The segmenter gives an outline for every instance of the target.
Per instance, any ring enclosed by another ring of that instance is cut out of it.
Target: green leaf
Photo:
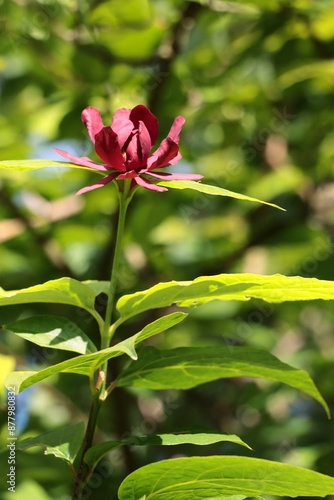
[[[144,436],[135,436],[124,439],[121,441],[110,441],[98,444],[88,450],[85,455],[85,462],[93,469],[105,454],[115,448],[123,445],[134,446],[159,445],[179,445],[183,444],[204,445],[214,444],[220,442],[230,442],[244,446],[251,449],[245,442],[241,440],[238,436],[220,433],[211,433],[197,432],[199,433],[159,434]]]
[[[87,281],[83,281],[83,283],[87,286],[94,292],[95,296],[95,297],[102,293],[107,294],[109,293],[110,286],[110,282],[108,281],[88,280]]]
[[[153,347],[148,347],[142,350],[139,360],[129,365],[120,376],[117,383],[118,386],[142,387],[159,390],[164,389],[188,389],[204,383],[222,378],[239,377],[247,377],[262,378],[286,384],[303,391],[318,401],[325,409],[329,416],[329,411],[326,403],[306,371],[296,369],[282,362],[269,353],[256,348],[235,346],[231,347],[215,346],[213,347],[182,347],[165,351],[161,351]]]
[[[157,183],[158,185],[174,189],[189,189],[201,192],[207,194],[212,195],[229,197],[241,200],[259,203],[268,205],[281,210],[286,211],[282,208],[277,205],[254,198],[238,193],[230,191],[226,189],[215,186],[204,184],[194,181],[187,180],[175,181],[164,181]]]
[[[119,441],[105,441],[107,442],[100,443],[94,446],[87,450],[84,457],[84,461],[88,464],[92,471],[98,463],[106,453],[118,447],[123,445],[123,443]]]
[[[14,160],[0,161],[0,168],[13,170],[14,171],[27,171],[50,167],[74,168],[88,170],[92,172],[101,173],[100,171],[93,170],[93,169],[72,163],[41,159],[32,159],[30,160]]]
[[[231,495],[243,495],[247,497],[258,497],[265,494],[291,497],[304,496],[324,496],[334,494],[334,478],[315,472],[290,465],[265,460],[246,457],[228,456],[179,458],[160,461],[143,467],[130,474],[122,483],[118,492],[119,500],[138,500],[143,497],[147,500],[200,500],[204,499],[219,500]]]
[[[246,274],[224,274],[197,278],[193,281],[178,282],[174,281],[158,284],[149,289],[124,296],[119,299],[117,307],[124,321],[135,315],[150,309],[166,307],[175,304],[184,307],[194,307],[215,300],[233,300],[244,301],[255,298],[264,300],[268,302],[277,303],[288,301],[309,300],[334,300],[334,281],[319,280],[315,278],[289,277],[277,274],[269,276],[265,276],[244,273]]]
[[[49,281],[45,283],[20,290],[6,291],[0,288],[0,306],[31,303],[56,303],[72,305],[86,310],[96,319],[100,326],[104,325],[101,317],[95,309],[95,294],[93,289],[89,286],[72,278],[65,277],[58,279]]]
[[[81,354],[92,353],[97,351],[96,347],[86,334],[74,323],[66,318],[55,316],[41,315],[21,320],[4,326],[8,330],[23,338],[40,346],[76,352]]]
[[[251,449],[249,446],[236,435],[220,433],[211,433],[199,432],[197,433],[188,433],[166,434],[157,434],[146,436],[135,436],[122,440],[122,443],[127,445],[134,446],[159,445],[179,445],[183,444],[206,445],[214,444],[220,442],[229,442],[241,445]]]
[[[24,439],[16,442],[16,450],[24,450],[32,447],[41,446],[45,448],[45,454],[51,454],[68,462],[72,465],[76,456],[81,447],[85,431],[85,426],[83,422],[73,425],[68,425],[65,427],[48,432],[36,437]]]
[[[37,371],[21,371],[13,372],[6,377],[5,382],[6,386],[15,386],[19,392],[49,377],[59,373],[72,373],[84,375],[92,377],[98,367],[111,358],[126,354],[133,359],[137,359],[137,355],[135,350],[135,346],[144,340],[148,338],[164,331],[184,320],[187,314],[181,312],[177,312],[160,318],[143,328],[140,332],[125,340],[111,347],[92,354],[84,354],[36,372]]]

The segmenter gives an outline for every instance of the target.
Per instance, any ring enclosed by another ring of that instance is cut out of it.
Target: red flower
[[[77,195],[103,186],[115,179],[119,180],[132,179],[131,188],[137,185],[156,191],[166,191],[166,188],[152,183],[151,180],[199,180],[203,176],[195,174],[182,174],[161,172],[159,169],[176,164],[181,158],[178,145],[180,131],[186,119],[180,116],[176,118],[167,136],[154,153],[150,155],[151,150],[155,143],[158,135],[158,120],[144,105],[139,105],[132,109],[123,108],[116,111],[110,126],[104,126],[99,111],[93,107],[87,107],[82,113],[81,118],[95,147],[96,152],[104,163],[97,163],[86,157],[76,157],[62,150],[55,149],[57,153],[77,164],[106,173],[106,176],[94,184],[81,189]]]

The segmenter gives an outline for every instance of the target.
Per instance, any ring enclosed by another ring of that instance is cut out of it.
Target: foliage
[[[164,498],[244,498],[248,496],[315,496],[334,495],[331,464],[334,458],[332,425],[325,413],[333,408],[333,239],[333,129],[331,111],[333,103],[333,6],[331,0],[287,2],[280,0],[223,1],[147,0],[83,2],[26,0],[20,2],[3,0],[3,34],[1,38],[0,193],[1,288],[0,293],[0,377],[22,391],[17,397],[17,498],[54,499],[69,498],[73,473],[78,467],[83,430],[97,382],[96,369],[109,360],[111,386],[101,407],[95,441],[84,459],[90,475],[85,498],[155,499]],[[175,115],[186,116],[180,143],[182,157],[177,171],[203,174],[203,182],[171,181],[159,183],[170,190],[166,193],[136,192],[128,210],[122,263],[117,274],[117,311],[112,345],[100,349],[109,287],[109,266],[116,239],[117,195],[113,185],[76,197],[72,194],[97,180],[94,171],[60,161],[52,147],[65,149],[76,155],[95,158],[79,114],[89,105],[99,108],[107,121],[118,107],[133,107],[142,102],[159,118],[160,139],[166,136]],[[1,440],[6,447],[6,411],[1,417]],[[0,455],[2,481],[7,471],[7,453]],[[191,493],[179,480],[182,474],[193,485]],[[0,396],[5,411],[5,392],[1,388]]]

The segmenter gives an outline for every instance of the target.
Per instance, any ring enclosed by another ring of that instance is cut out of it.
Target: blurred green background
[[[59,158],[52,149],[58,146],[79,156],[92,155],[92,146],[79,116],[88,104],[100,109],[107,125],[116,109],[145,103],[158,118],[162,140],[176,115],[186,116],[180,144],[183,158],[175,170],[202,173],[205,182],[279,204],[288,211],[284,212],[265,206],[178,190],[160,194],[141,190],[130,207],[118,295],[144,289],[160,281],[193,279],[198,276],[228,272],[279,273],[334,280],[334,61],[334,0],[256,0],[234,1],[210,0],[159,0],[60,1],[0,0],[0,159]],[[127,449],[109,454],[103,468],[92,477],[88,499],[116,499],[117,486],[130,470],[155,460],[183,454],[243,454],[287,462],[334,475],[334,426],[317,403],[289,388],[261,381],[235,379],[210,383],[186,392],[116,391],[101,413],[97,441],[126,435],[185,430],[193,424],[240,435],[255,450],[251,452],[225,443],[203,449],[194,447]],[[79,279],[108,279],[117,213],[115,193],[111,185],[76,198],[73,193],[97,179],[95,174],[78,170],[47,169],[28,174],[0,171],[0,285],[6,289],[21,288],[66,275]],[[332,303],[313,302],[273,305],[252,301],[248,303],[215,303],[193,310],[187,322],[149,342],[160,348],[194,345],[250,345],[266,349],[291,365],[308,370],[333,411],[334,401],[334,313]],[[91,402],[86,378],[62,375],[23,393],[18,402],[21,436],[34,435],[85,419]],[[72,479],[66,464],[36,448],[18,455],[16,500],[69,499]],[[69,355],[46,350],[4,333],[0,337],[0,354],[15,354],[18,367],[35,367],[65,359]],[[68,306],[35,305],[0,309],[0,324],[36,313],[58,313],[74,320],[97,342],[95,324]],[[1,457],[2,500],[11,498],[5,484],[6,457]],[[4,443],[7,431],[5,410],[1,417],[0,434]],[[135,323],[119,333],[120,337],[139,331]],[[156,318],[157,311],[140,319],[142,325]]]

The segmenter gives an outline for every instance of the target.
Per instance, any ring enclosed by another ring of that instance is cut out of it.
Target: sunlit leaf
[[[126,444],[132,446],[161,445],[173,446],[177,445],[186,444],[201,445],[199,446],[214,444],[220,442],[228,442],[241,445],[251,449],[249,446],[236,435],[220,433],[209,433],[199,432],[197,433],[186,433],[164,434],[154,434],[147,436],[136,436],[123,440],[123,444]]]
[[[218,196],[222,196],[229,197],[241,200],[259,203],[265,204],[281,210],[286,210],[277,205],[264,201],[244,195],[240,193],[233,192],[226,189],[194,181],[187,180],[181,181],[162,181],[157,184],[168,188],[175,189],[189,189],[201,192],[206,194]]]
[[[72,163],[66,162],[60,162],[52,160],[38,159],[32,159],[30,160],[14,160],[0,161],[0,168],[13,170],[14,171],[28,171],[33,170],[50,167],[73,168],[88,170],[102,174],[97,171],[86,167]]]
[[[277,274],[269,276],[265,276],[244,273],[246,274],[224,274],[198,278],[193,281],[178,282],[174,281],[158,284],[149,289],[124,296],[119,299],[117,307],[124,320],[144,311],[156,308],[160,308],[176,304],[182,307],[194,307],[215,300],[232,300],[245,301],[251,298],[261,299],[268,302],[277,303],[288,301],[300,301],[321,299],[326,300],[334,300],[334,282],[313,278],[289,277]]]
[[[118,386],[142,387],[159,390],[172,388],[177,389],[188,389],[219,378],[244,377],[264,378],[289,385],[306,393],[317,400],[325,409],[329,413],[327,405],[306,371],[296,369],[282,362],[268,352],[249,347],[233,346],[227,347],[215,346],[213,347],[183,347],[162,351],[152,347],[145,348],[136,362],[132,363],[123,371],[118,380]]]
[[[0,306],[34,303],[56,303],[72,305],[82,308],[88,311],[97,321],[100,325],[104,322],[95,309],[95,293],[90,287],[81,282],[74,279],[65,277],[60,279],[52,280],[42,284],[19,290],[6,291],[0,288]]]
[[[36,316],[5,325],[6,328],[20,337],[40,346],[47,347],[76,352],[81,354],[85,354],[95,352],[96,348],[94,344],[84,332],[74,323],[66,318],[55,316],[44,316]]]
[[[243,495],[247,497],[258,497],[264,495],[273,495],[293,497],[302,496],[324,496],[334,494],[334,478],[315,472],[290,465],[246,457],[226,456],[179,458],[160,461],[143,467],[130,474],[122,483],[118,492],[119,500],[138,500],[142,498],[149,500],[164,500],[168,498],[178,500],[218,500],[231,495]]]

